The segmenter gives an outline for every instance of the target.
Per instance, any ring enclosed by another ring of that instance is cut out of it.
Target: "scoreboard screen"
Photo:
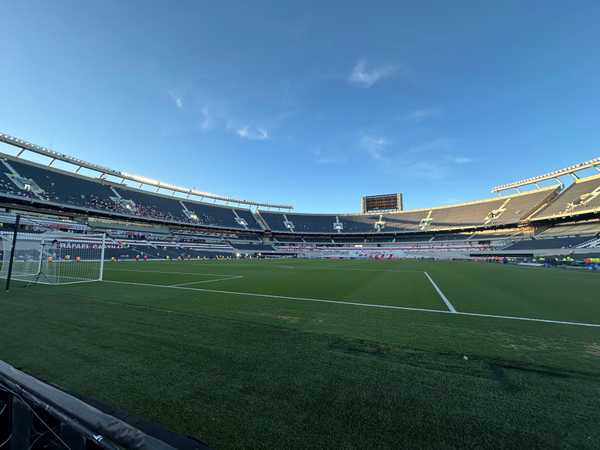
[[[403,198],[401,193],[395,193],[393,194],[387,194],[368,196],[363,196],[362,201],[362,212],[365,213],[399,211],[403,210]]]

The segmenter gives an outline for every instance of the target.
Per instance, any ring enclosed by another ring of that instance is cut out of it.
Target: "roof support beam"
[[[580,163],[542,175],[522,180],[516,182],[499,185],[492,188],[491,192],[498,192],[516,188],[533,184],[541,181],[557,179],[562,176],[567,175],[571,175],[577,179],[576,172],[586,169],[593,168],[600,171],[600,157]]]

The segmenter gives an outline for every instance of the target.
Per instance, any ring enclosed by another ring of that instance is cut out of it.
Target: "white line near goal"
[[[426,271],[424,273],[442,300],[444,302],[451,313],[456,313],[457,311],[450,301],[447,298],[441,290]]]

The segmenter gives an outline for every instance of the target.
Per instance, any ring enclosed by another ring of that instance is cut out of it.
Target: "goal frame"
[[[15,231],[15,233],[1,235],[3,243],[10,242],[10,252],[7,256],[8,248],[4,248],[4,252],[0,277],[6,279],[6,291],[10,288],[11,281],[20,281],[28,284],[63,285],[94,282],[103,280],[106,243],[106,233],[93,235],[85,234],[77,235],[66,233],[24,233]],[[29,252],[34,254],[33,258],[20,261],[16,260],[19,251],[24,253]],[[21,272],[14,266],[20,262],[22,263]],[[71,257],[74,252],[75,258]]]

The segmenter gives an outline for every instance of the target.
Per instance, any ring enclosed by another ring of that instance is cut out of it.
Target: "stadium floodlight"
[[[520,187],[537,183],[541,181],[556,179],[562,176],[572,174],[585,169],[594,168],[599,169],[600,165],[600,156],[587,161],[549,172],[545,174],[533,177],[510,183],[499,185],[492,188],[490,192],[495,193],[511,189],[516,189]]]
[[[28,150],[41,155],[68,163],[79,167],[83,167],[99,173],[137,182],[144,185],[200,197],[204,197],[219,201],[258,207],[262,207],[274,209],[292,210],[293,206],[285,204],[277,204],[240,199],[211,193],[188,188],[159,181],[151,178],[111,169],[97,164],[92,163],[43,147],[30,143],[4,133],[0,133],[0,141],[19,148],[23,150]]]

